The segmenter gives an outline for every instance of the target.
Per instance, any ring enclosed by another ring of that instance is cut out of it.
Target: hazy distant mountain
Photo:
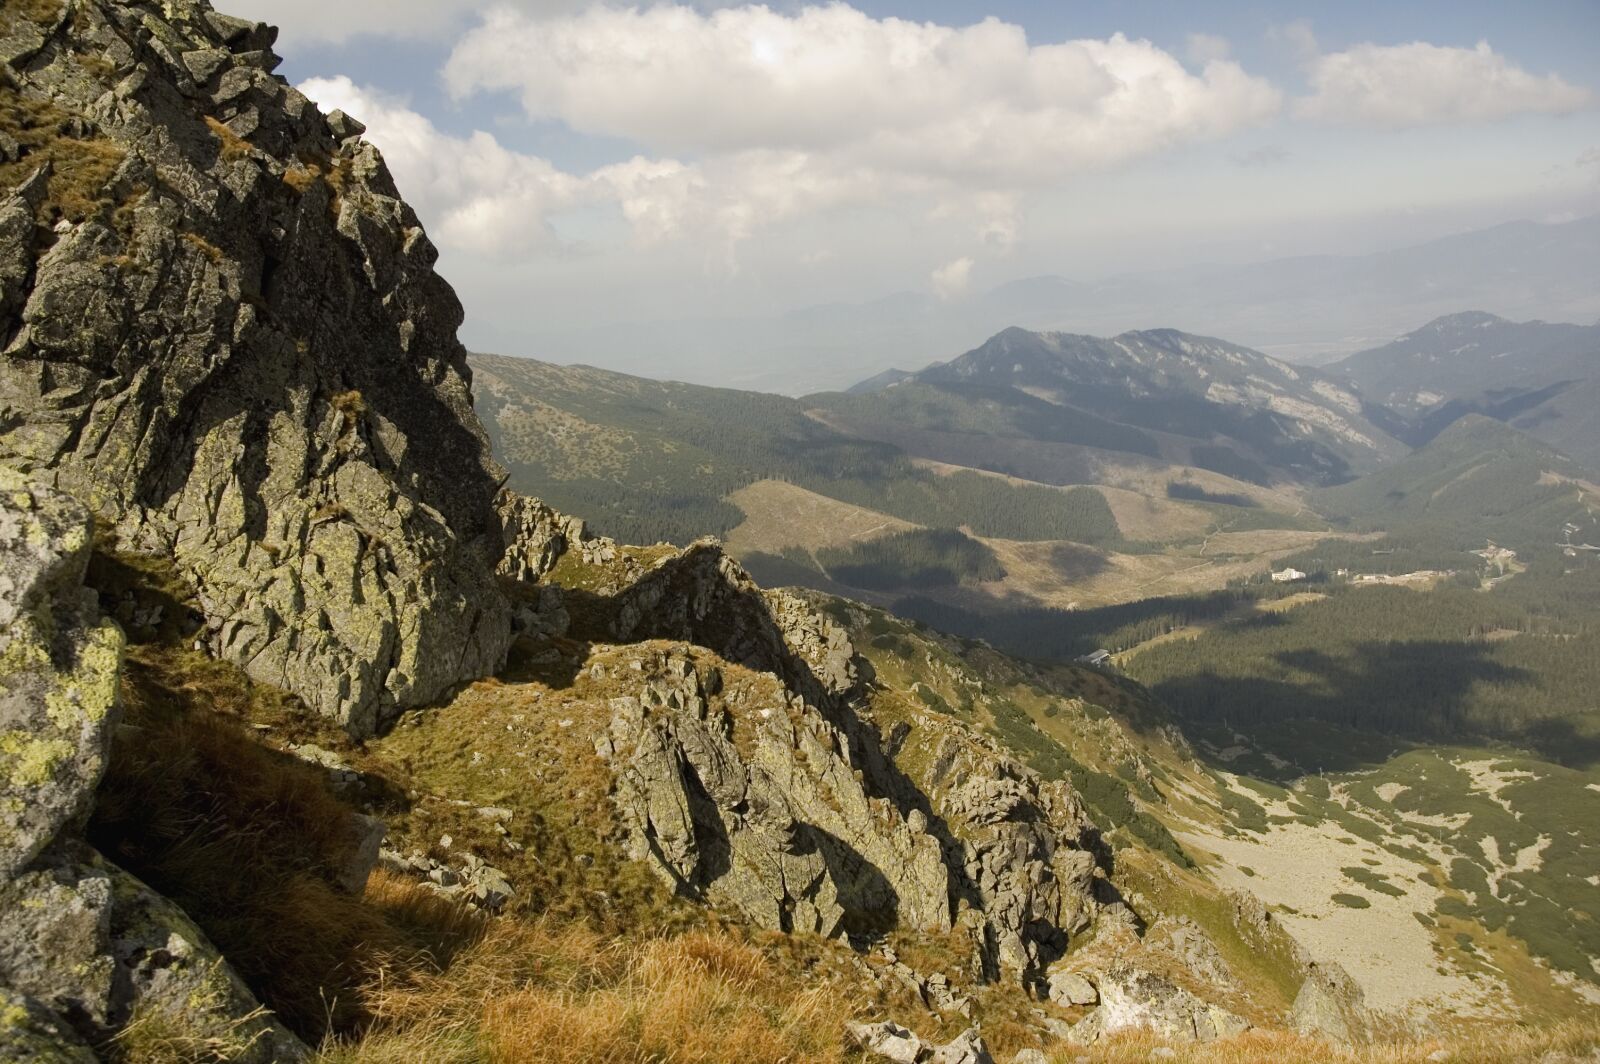
[[[1008,326],[1110,335],[1154,321],[1174,322],[1192,331],[1223,336],[1298,364],[1324,362],[1398,334],[1415,323],[1471,305],[1519,318],[1590,320],[1600,316],[1600,215],[1561,224],[1516,222],[1392,251],[1358,256],[1308,256],[1242,265],[1212,264],[1083,282],[1048,275],[1018,280],[965,299],[943,301],[929,294],[901,293],[859,303],[827,304],[776,315],[669,322],[621,323],[529,337],[527,349],[548,360],[592,363],[632,373],[792,394],[843,387],[893,366],[915,369],[971,348]]]
[[[1381,347],[1355,354],[1327,369],[1357,386],[1368,399],[1384,404],[1403,416],[1409,424],[1398,430],[1412,443],[1424,443],[1466,413],[1481,413],[1517,426],[1591,467],[1600,467],[1600,325],[1554,324],[1540,321],[1514,322],[1480,311],[1444,316]]]
[[[958,358],[897,379],[884,374],[847,394],[813,396],[806,400],[833,424],[863,437],[883,439],[929,459],[991,468],[1046,482],[1062,480],[1041,467],[1057,453],[1028,446],[1065,444],[1138,454],[1201,467],[1259,483],[1282,479],[1328,484],[1347,479],[1405,451],[1403,447],[1364,415],[1360,398],[1347,387],[1314,370],[1289,365],[1247,347],[1168,329],[1128,332],[1109,339],[1010,328]],[[1009,441],[1009,458],[984,460],[976,451],[994,451],[997,441]]]

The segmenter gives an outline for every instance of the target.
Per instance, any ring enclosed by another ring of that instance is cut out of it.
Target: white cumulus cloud
[[[1594,93],[1552,74],[1538,76],[1516,65],[1481,41],[1472,49],[1416,42],[1391,46],[1361,44],[1344,51],[1317,56],[1309,61],[1310,95],[1296,101],[1294,109],[1298,117],[1330,123],[1398,128],[1450,123],[1484,123],[1526,113],[1568,114],[1593,105]]]
[[[869,186],[856,174],[813,164],[798,152],[750,151],[694,163],[639,155],[585,172],[568,172],[539,157],[507,149],[491,134],[480,130],[463,137],[446,133],[399,100],[341,77],[309,79],[298,87],[326,110],[342,109],[367,125],[367,138],[381,149],[398,183],[441,245],[491,255],[537,250],[558,242],[550,220],[563,212],[598,206],[615,208],[643,244],[687,234],[708,242],[725,262],[735,246],[767,224],[859,199]]]
[[[802,152],[834,173],[853,170],[1005,188],[1058,181],[1063,173],[1114,165],[1176,144],[1217,137],[1270,118],[1280,109],[1280,92],[1231,61],[1213,56],[1198,74],[1152,43],[1121,36],[1032,45],[1021,27],[992,18],[964,28],[869,16],[845,4],[803,8],[793,15],[751,5],[706,12],[674,3],[642,8],[592,7],[578,14],[540,18],[509,8],[496,10],[458,43],[445,70],[446,83],[456,95],[501,90],[514,91],[530,118],[561,121],[578,132],[622,137],[653,152],[689,157],[754,150]]]

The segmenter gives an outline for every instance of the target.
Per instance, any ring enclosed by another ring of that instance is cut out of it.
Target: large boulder
[[[82,585],[93,534],[88,511],[65,495],[30,483],[13,472],[0,467],[0,881],[10,877],[34,859],[63,829],[86,816],[106,763],[111,733],[116,724],[122,636],[115,624],[101,618],[94,593]]]
[[[160,1029],[190,1044],[216,1047],[216,1058],[247,1064],[268,1064],[309,1059],[309,1050],[267,1013],[197,926],[176,906],[81,843],[63,839],[29,868],[0,886],[0,985],[27,997],[54,1016],[66,1019],[81,1037],[98,1045],[132,1025]]]
[[[1203,1000],[1155,973],[1130,967],[1120,967],[1099,975],[1098,987],[1101,1004],[1088,1016],[1072,1028],[1070,1040],[1078,1044],[1091,1044],[1105,1035],[1125,1030],[1149,1030],[1167,1039],[1183,1042],[1207,1042],[1240,1034],[1249,1029],[1250,1024],[1240,1016]]]
[[[269,28],[219,17],[201,0],[81,0],[45,32],[28,19],[7,19],[0,31],[4,92],[27,102],[5,120],[47,123],[54,139],[21,136],[19,165],[37,174],[0,197],[0,459],[68,491],[109,520],[124,548],[170,556],[198,594],[209,648],[365,736],[398,710],[430,701],[501,666],[510,641],[510,608],[495,579],[503,538],[494,502],[503,478],[472,410],[458,299],[433,270],[438,255],[357,122],[329,119],[276,75]]]

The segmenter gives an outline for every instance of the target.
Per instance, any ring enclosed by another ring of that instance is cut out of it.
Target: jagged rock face
[[[247,1064],[303,1060],[311,1055],[304,1045],[267,1014],[201,931],[172,903],[80,843],[65,840],[32,867],[0,886],[0,984],[29,998],[98,1044],[139,1016],[157,1016],[204,1044],[216,1044],[218,1057]]]
[[[613,597],[604,636],[617,642],[656,638],[688,640],[717,651],[725,659],[780,676],[789,688],[814,705],[830,704],[855,690],[858,680],[854,648],[843,629],[825,620],[801,600],[779,592],[763,591],[714,540],[703,540],[660,561]]]
[[[493,503],[501,479],[471,405],[457,298],[432,269],[437,254],[358,125],[337,113],[330,119],[274,75],[273,30],[215,14],[200,0],[72,0],[46,25],[8,15],[1,26],[4,92],[72,129],[73,148],[109,162],[103,188],[73,188],[78,172],[44,170],[0,202],[0,458],[68,490],[114,524],[124,546],[171,555],[199,591],[210,648],[365,735],[387,716],[500,667],[509,641],[509,607],[493,579],[503,541]]]
[[[960,868],[955,887],[980,916],[988,974],[1011,970],[1031,981],[1066,948],[1068,937],[1088,927],[1096,908],[1093,892],[1096,862],[1088,845],[1096,831],[1076,793],[1063,781],[1046,781],[1001,753],[982,737],[950,724],[939,728],[925,785],[932,809],[946,827],[952,850],[952,864]]]
[[[82,586],[92,541],[89,512],[61,493],[33,485],[0,467],[0,881],[10,876],[35,858],[66,826],[86,816],[105,766],[111,732],[116,723],[122,636],[116,625],[101,618],[94,592]]]
[[[851,759],[849,739],[818,711],[790,692],[775,688],[769,704],[726,704],[717,675],[704,677],[687,656],[670,653],[649,666],[637,696],[614,699],[610,733],[598,743],[616,773],[616,795],[636,858],[651,860],[683,893],[732,906],[762,927],[829,935],[847,927],[946,930],[952,925],[948,877],[937,840],[921,832],[886,799],[869,796]]]
[[[498,508],[506,546],[497,569],[500,575],[518,581],[535,582],[553,568],[571,544],[581,544],[589,539],[584,523],[579,519],[561,514],[539,500],[506,491],[499,497]]]

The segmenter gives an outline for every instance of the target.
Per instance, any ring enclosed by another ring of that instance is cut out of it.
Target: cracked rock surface
[[[57,134],[9,164],[24,180],[0,202],[0,461],[70,492],[113,526],[124,548],[171,556],[199,593],[208,647],[364,736],[401,709],[433,700],[503,664],[511,612],[493,577],[503,549],[495,501],[501,477],[472,409],[457,297],[433,269],[437,253],[357,122],[321,112],[274,72],[273,29],[220,15],[200,0],[71,0],[48,22],[8,14],[0,24],[0,89],[22,102],[20,123],[48,122]]]

